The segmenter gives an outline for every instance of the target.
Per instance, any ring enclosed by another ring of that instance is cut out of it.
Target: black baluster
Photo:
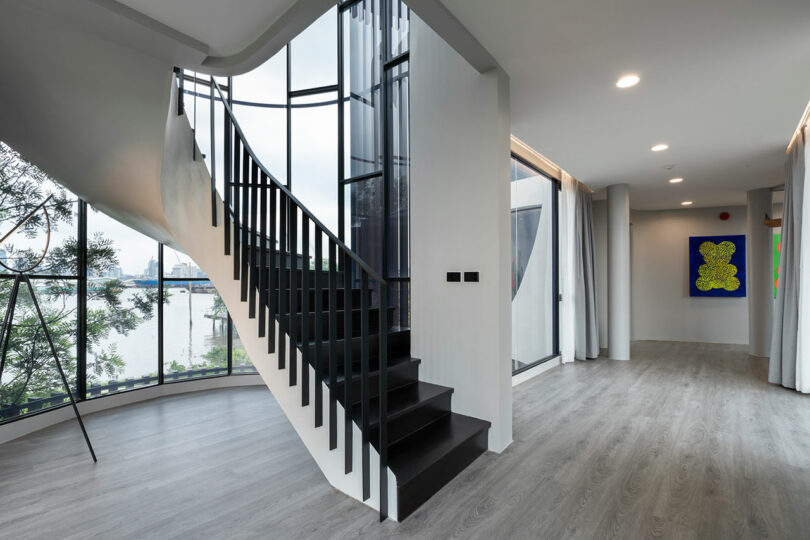
[[[274,353],[276,349],[275,344],[275,328],[274,324],[279,307],[279,296],[277,293],[278,287],[276,267],[277,261],[276,252],[276,221],[277,215],[276,186],[271,181],[270,186],[270,200],[269,204],[270,208],[269,217],[269,256],[268,303],[269,307],[268,326],[268,353]]]
[[[314,359],[315,381],[315,427],[321,427],[323,423],[323,403],[322,392],[323,376],[322,371],[323,309],[322,266],[323,262],[322,249],[322,234],[317,225],[314,228],[315,239],[314,244],[315,255],[314,288],[314,313],[315,317],[314,322]]]
[[[231,255],[231,219],[229,214],[231,210],[231,187],[233,180],[231,165],[232,158],[231,153],[231,145],[232,125],[231,120],[229,115],[225,114],[224,123],[224,146],[223,150],[224,160],[224,165],[223,169],[225,177],[223,180],[224,194],[224,213],[223,217],[224,223],[224,235],[225,255]]]
[[[232,186],[233,202],[234,236],[233,241],[234,280],[240,279],[240,239],[241,235],[240,228],[240,190],[239,186],[240,172],[241,140],[234,132],[233,174]]]
[[[256,312],[256,302],[258,283],[258,247],[257,243],[258,229],[258,197],[259,191],[258,166],[255,160],[251,160],[251,178],[250,191],[251,195],[250,214],[250,242],[251,246],[249,260],[249,318],[255,318]]]
[[[344,303],[344,408],[346,413],[344,417],[344,467],[346,475],[352,471],[352,446],[353,442],[352,399],[351,393],[352,381],[352,363],[353,359],[352,350],[352,290],[351,269],[352,261],[347,251],[344,255],[343,274]]]
[[[279,369],[285,369],[286,347],[286,333],[287,307],[289,298],[283,277],[286,269],[287,223],[288,197],[281,191],[279,191],[279,208],[280,212],[279,225],[279,263],[277,271],[278,277],[277,281],[279,301],[278,322],[278,361]]]
[[[250,236],[250,192],[249,188],[250,180],[250,168],[251,160],[246,146],[243,145],[241,185],[241,206],[242,212],[241,225],[241,241],[242,249],[240,279],[241,289],[241,301],[247,301],[247,297],[249,278]]]
[[[213,227],[217,227],[217,204],[216,181],[216,167],[215,126],[215,90],[213,78],[209,86],[210,94],[209,99],[210,109],[209,107],[210,147],[211,179],[211,200],[212,222]]]
[[[302,256],[301,281],[302,298],[301,305],[301,315],[302,319],[301,332],[302,351],[301,355],[302,361],[301,379],[302,389],[302,406],[309,406],[309,371],[310,343],[309,320],[310,316],[309,289],[310,285],[309,280],[310,274],[309,265],[309,219],[307,215],[302,212],[301,223]]]
[[[368,293],[368,275],[365,270],[361,270],[361,389],[362,445],[362,463],[363,501],[367,500],[370,496],[370,469],[369,426],[370,420],[369,385],[369,316]]]
[[[260,209],[259,213],[260,225],[260,231],[259,238],[260,246],[259,255],[260,259],[259,270],[259,331],[258,336],[261,338],[266,336],[266,323],[268,291],[267,260],[267,233],[268,215],[267,200],[268,196],[267,189],[268,178],[262,170],[261,174],[260,191]]]
[[[332,450],[337,448],[337,415],[336,411],[337,403],[337,305],[336,246],[334,240],[330,239],[329,244],[329,355],[330,402],[329,407],[330,439],[329,448]]]
[[[388,462],[388,451],[387,400],[388,396],[387,391],[387,340],[388,334],[387,315],[388,293],[386,283],[379,283],[380,294],[379,305],[379,401],[379,463],[380,469],[379,473],[380,483],[380,516],[382,521],[388,516],[388,478],[387,474]]]
[[[290,347],[289,350],[289,385],[294,387],[297,383],[297,373],[298,317],[298,297],[297,292],[298,288],[297,269],[298,264],[297,245],[297,227],[298,207],[294,203],[290,202],[289,211],[289,246],[290,260],[289,279],[290,301],[290,313],[288,330]]]

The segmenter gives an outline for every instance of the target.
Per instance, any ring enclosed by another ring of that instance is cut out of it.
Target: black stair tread
[[[388,392],[388,421],[390,422],[430,402],[435,399],[453,392],[452,388],[433,384],[421,381],[416,382],[406,385]],[[369,420],[370,426],[376,426],[379,422],[379,395],[370,400]],[[361,418],[361,403],[357,403],[353,406],[352,413],[356,420]]]
[[[421,364],[421,359],[414,358],[404,354],[393,354],[388,357],[388,371],[395,369],[406,363],[412,363]],[[342,384],[345,379],[345,372],[339,367],[336,379],[337,384]],[[380,371],[377,365],[369,367],[369,376],[374,376]],[[361,378],[361,374],[359,370],[353,368],[352,373],[352,380],[357,380]],[[324,378],[328,383],[328,373]],[[359,365],[359,358],[357,361],[357,365]]]
[[[447,415],[389,447],[389,467],[395,473],[398,485],[405,485],[454,449],[480,432],[489,428],[490,422],[452,412]]]
[[[398,336],[410,332],[409,328],[396,326],[398,327],[390,327],[387,334],[390,339],[393,336]],[[313,348],[315,344],[315,340],[309,340],[305,343],[300,340],[297,343],[299,349],[308,346]],[[341,337],[336,340],[338,347],[342,347],[344,344],[344,338]],[[379,334],[379,332],[369,332],[369,338],[376,338]],[[329,339],[325,339],[320,342],[327,348],[329,344]],[[357,341],[361,340],[361,336],[354,336],[350,339]],[[359,363],[359,354],[356,360]]]

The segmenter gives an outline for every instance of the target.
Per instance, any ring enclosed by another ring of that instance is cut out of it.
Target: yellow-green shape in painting
[[[723,241],[719,245],[707,240],[700,245],[699,250],[704,259],[705,263],[698,268],[699,276],[696,282],[696,287],[703,292],[718,288],[733,291],[740,287],[740,280],[736,277],[737,267],[729,262],[736,250],[734,243],[727,241]]]

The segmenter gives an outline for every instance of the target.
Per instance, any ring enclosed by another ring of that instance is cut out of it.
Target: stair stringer
[[[335,488],[379,511],[379,453],[370,445],[370,475],[371,497],[362,502],[361,429],[352,421],[353,454],[352,473],[344,474],[344,407],[337,401],[337,417],[338,448],[329,450],[329,387],[323,383],[323,426],[314,428],[314,396],[315,370],[308,364],[310,387],[310,406],[301,407],[301,384],[290,386],[288,369],[279,369],[277,353],[267,353],[267,338],[258,338],[258,318],[250,319],[248,312],[248,302],[241,302],[241,284],[233,279],[234,255],[225,255],[223,222],[224,204],[220,197],[216,196],[217,227],[211,225],[211,175],[197,150],[198,160],[192,160],[193,133],[186,115],[176,115],[177,87],[172,83],[170,106],[167,122],[161,176],[161,189],[164,207],[175,247],[189,255],[211,280],[227,307],[245,349],[258,372],[329,483]],[[387,468],[388,496],[388,516],[397,520],[397,495],[395,474]],[[276,350],[283,346],[289,360],[290,341],[286,336],[282,343],[277,340]],[[299,378],[303,368],[300,350],[297,356]],[[273,322],[274,333],[278,337],[278,326]]]

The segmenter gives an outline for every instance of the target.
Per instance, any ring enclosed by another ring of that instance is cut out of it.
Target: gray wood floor
[[[766,383],[767,360],[748,357],[742,347],[642,341],[634,345],[632,362],[600,360],[563,366],[514,389],[514,442],[502,455],[484,455],[402,524],[378,523],[376,513],[336,492],[325,481],[266,389],[256,388],[229,389],[170,397],[92,415],[85,419],[100,460],[92,465],[75,422],[65,423],[0,446],[0,538],[326,538],[343,537],[462,538],[810,538],[810,398]]]

